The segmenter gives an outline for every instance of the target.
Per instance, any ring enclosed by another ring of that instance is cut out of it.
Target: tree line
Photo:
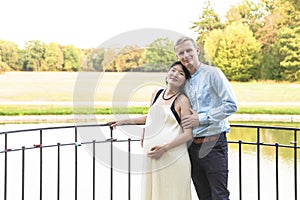
[[[198,44],[204,48],[206,52],[201,55],[206,62],[211,63],[221,68],[230,79],[236,81],[263,80],[289,81],[293,82],[300,81],[300,1],[296,0],[262,0],[254,2],[249,0],[245,0],[241,3],[232,7],[227,11],[225,22],[221,22],[220,18],[211,7],[210,1],[207,1],[202,14],[198,21],[194,22],[192,28],[200,35],[197,39]]]
[[[198,35],[197,42],[201,50],[200,59],[205,63],[220,67],[231,81],[270,80],[293,82],[300,81],[300,2],[296,0],[262,0],[254,2],[247,0],[231,7],[228,11],[224,20],[214,11],[209,0],[207,0],[198,21],[193,22],[191,27]],[[176,60],[173,48],[175,42],[167,38],[158,38],[145,47],[135,45],[118,48],[100,48],[80,49],[71,45],[65,46],[54,43],[46,44],[38,40],[28,41],[23,49],[19,49],[16,43],[0,40],[0,72],[11,71],[100,71],[123,72],[135,71],[150,72],[166,72],[170,64]]]

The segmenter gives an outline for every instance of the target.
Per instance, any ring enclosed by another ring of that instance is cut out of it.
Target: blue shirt
[[[223,73],[219,68],[203,64],[201,64],[200,68],[192,75],[190,80],[186,83],[185,87],[185,91],[190,101],[193,110],[197,111],[199,118],[200,125],[193,128],[193,133],[194,137],[211,136],[223,132],[229,132],[230,128],[230,125],[227,119],[230,115],[234,114],[237,110],[237,101],[232,89],[228,80]]]

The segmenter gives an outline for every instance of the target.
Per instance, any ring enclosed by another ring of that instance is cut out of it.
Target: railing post
[[[60,198],[60,143],[57,143],[57,200],[61,199]]]
[[[131,198],[131,140],[132,139],[128,138],[128,200],[132,199]]]
[[[4,146],[5,150],[4,161],[4,200],[7,200],[7,142],[8,138],[7,137],[7,133],[5,133],[5,137],[4,141],[5,139],[4,144],[5,142]]]
[[[75,195],[74,193],[75,197],[75,200],[77,200],[77,196],[78,192],[77,190],[78,184],[78,160],[77,161],[78,157],[78,151],[77,147],[78,149],[77,145],[78,147],[77,143],[78,137],[77,127],[75,127],[75,139],[74,137],[75,141],[75,160],[74,158],[75,162],[74,160],[75,164],[74,162],[75,166],[75,187],[74,185]]]
[[[111,181],[110,190],[111,190],[110,192],[110,196],[111,200],[113,200],[113,129],[114,128],[110,127],[110,137],[111,135],[110,142],[110,149],[111,157],[111,161],[110,165],[111,165],[110,169],[110,173],[111,177],[110,176]]]
[[[275,147],[276,147],[275,151],[276,155],[275,154],[276,158],[275,156],[276,161],[275,159],[276,169],[276,199],[279,200],[279,165],[278,167],[279,161],[279,154],[278,150],[279,144],[277,143],[275,143]]]
[[[24,200],[25,190],[25,146],[22,146],[22,200]]]
[[[239,140],[239,199],[242,200],[242,140]]]
[[[258,200],[260,200],[260,128],[257,128],[257,177],[258,189],[257,187],[258,191]]]
[[[294,130],[294,178],[295,194],[295,200],[297,200],[297,195],[298,197],[297,193],[298,195],[297,191],[298,187],[297,189],[297,130]]]
[[[93,200],[95,200],[95,142],[96,142],[94,139],[92,145],[93,143]]]
[[[42,192],[43,184],[43,150],[42,146],[43,142],[43,136],[42,129],[40,129],[40,200],[42,200],[43,190]]]

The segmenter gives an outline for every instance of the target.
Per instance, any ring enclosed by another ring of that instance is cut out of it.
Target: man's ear
[[[198,46],[197,49],[197,54],[199,57],[201,50],[200,52],[200,48]]]

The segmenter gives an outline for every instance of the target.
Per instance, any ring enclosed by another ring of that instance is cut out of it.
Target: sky
[[[10,41],[16,43],[20,49],[24,47],[25,43],[31,40],[39,40],[46,43],[54,42],[63,45],[73,45],[79,48],[90,48],[97,47],[117,35],[135,30],[151,28],[168,30],[192,37],[196,39],[197,35],[193,29],[190,29],[192,23],[198,20],[202,12],[205,0],[174,0],[170,1],[164,0],[153,0],[149,1],[141,0],[64,0],[11,0],[0,2],[0,40]],[[228,0],[224,1],[218,0],[210,0],[215,11],[222,17],[231,6],[242,0]]]

